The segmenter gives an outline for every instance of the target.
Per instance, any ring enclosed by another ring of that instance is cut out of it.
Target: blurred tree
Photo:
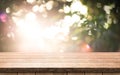
[[[120,19],[120,13],[119,15],[120,9],[119,0],[111,0],[107,1],[107,0],[102,1],[102,0],[91,1],[89,0],[90,1],[85,0],[87,1],[82,3],[85,3],[89,8],[93,8],[88,11],[91,14],[89,15],[93,15],[94,18],[94,16],[96,17],[95,21],[97,22],[97,30],[96,28],[97,32],[98,30],[97,35],[99,31],[100,35],[100,36],[96,38],[96,39],[92,41],[91,46],[92,47],[94,51],[103,51],[107,52],[108,51],[112,52],[117,51],[119,50],[120,40],[120,27],[119,23]],[[93,6],[94,5],[96,6]]]
[[[65,29],[69,33],[67,37],[67,41],[63,41],[61,42],[67,44],[65,49],[69,49],[72,51],[81,50],[84,44],[89,44],[93,51],[118,51],[120,42],[120,27],[119,23],[120,17],[120,9],[119,0],[0,0],[0,39],[1,37],[0,45],[2,49],[0,50],[3,51],[8,50],[6,51],[12,50],[15,45],[16,39],[17,41],[20,37],[16,28],[16,27],[18,23],[16,23],[17,20],[22,18],[25,17],[26,14],[30,12],[35,12],[33,13],[37,14],[37,19],[40,20],[43,25],[42,26],[43,28],[47,28],[57,24],[55,23],[60,23],[56,26],[58,26]],[[58,37],[60,37],[64,35],[62,33],[58,33],[56,39],[58,36],[58,34],[62,35]],[[14,45],[13,46],[9,45],[12,43],[13,44],[14,42]],[[63,48],[62,46],[59,47]]]

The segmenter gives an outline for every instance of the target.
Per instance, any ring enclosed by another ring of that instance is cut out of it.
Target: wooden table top
[[[52,71],[56,69],[61,70],[59,69],[63,70],[67,69],[67,71],[82,71],[89,70],[87,71],[91,70],[90,71],[95,69],[104,71],[105,69],[108,70],[117,72],[119,71],[120,73],[120,53],[118,52],[107,52],[101,53],[103,52],[84,53],[38,53],[30,52],[32,53],[12,52],[1,52],[0,55],[0,70],[3,71],[7,70],[8,72],[12,72],[17,70],[18,71],[25,71],[25,69],[29,70],[30,71],[36,70],[38,71],[42,70],[47,71],[47,69],[51,70]]]

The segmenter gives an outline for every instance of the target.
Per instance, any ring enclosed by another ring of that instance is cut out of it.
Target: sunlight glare
[[[54,1],[48,1],[46,4],[46,8],[47,10],[51,10],[53,7]]]
[[[84,15],[86,15],[88,10],[86,6],[84,6],[80,1],[76,1],[72,3],[71,6],[71,12],[73,12],[73,13],[77,11]]]
[[[34,5],[36,6],[33,6],[32,10],[35,12],[37,12],[39,10],[39,6],[38,5]]]
[[[28,51],[35,52],[33,51],[37,52],[35,51],[51,52],[56,51],[56,49],[59,49],[59,43],[61,40],[65,40],[67,35],[68,35],[69,32],[68,27],[61,27],[56,25],[42,29],[41,24],[38,20],[36,15],[32,12],[28,12],[25,16],[26,17],[21,18],[13,17],[12,18],[16,24],[18,33],[21,38],[22,41],[20,41],[20,51],[23,50],[27,52]],[[47,41],[45,40],[46,38],[47,40]],[[53,46],[57,45],[56,46],[56,47]]]
[[[36,1],[34,0],[26,0],[27,2],[32,4],[32,3]]]
[[[64,6],[64,13],[69,13],[70,11],[70,7],[68,6]]]
[[[6,9],[6,13],[10,13],[10,8],[8,6]]]
[[[69,27],[73,24],[72,17],[67,15],[67,16],[64,17],[63,27]]]
[[[28,21],[35,21],[36,19],[36,15],[34,13],[30,12],[27,14],[26,13],[25,19]]]
[[[73,0],[66,0],[67,2],[71,2]]]
[[[73,13],[72,18],[73,23],[81,21],[80,20],[80,16],[76,14],[74,14]]]

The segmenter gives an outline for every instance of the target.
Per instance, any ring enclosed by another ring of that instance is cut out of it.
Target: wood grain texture
[[[1,52],[0,55],[0,72],[3,71],[11,72],[9,71],[15,72],[19,71],[21,72],[27,70],[31,72],[33,71],[34,72],[44,71],[50,70],[47,72],[56,72],[60,71],[68,72],[72,71],[77,72],[83,72],[87,71],[88,72],[98,70],[98,72],[105,72],[109,71],[120,72],[120,54],[119,52],[115,53],[109,52],[104,53],[100,52],[86,53],[26,53],[10,52]]]
[[[0,75],[17,75],[17,73],[0,73]]]
[[[86,68],[84,67],[93,68],[120,68],[120,54],[118,53],[82,53],[84,54],[80,53],[72,53],[54,54],[50,53],[52,54],[47,53],[49,54],[31,53],[27,54],[23,53],[0,53],[0,68],[11,68],[9,67],[18,68],[24,68],[22,67],[31,68],[29,67],[36,68],[40,67],[43,68]]]
[[[18,75],[35,75],[35,73],[18,73]]]
[[[15,73],[0,73],[0,75],[120,75],[120,73],[102,73],[104,74],[100,73],[67,73],[69,74],[65,73],[17,73],[19,74]]]
[[[84,73],[68,73],[68,75],[84,75]]]
[[[36,75],[53,75],[53,73],[36,73]]]
[[[67,75],[67,73],[36,73],[36,75]]]
[[[85,73],[85,75],[102,75],[102,73]]]
[[[103,73],[103,75],[120,75],[120,73]]]
[[[53,73],[53,75],[67,75],[67,73]]]

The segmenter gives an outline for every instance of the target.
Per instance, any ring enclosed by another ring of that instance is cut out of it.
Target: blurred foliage
[[[50,26],[56,22],[67,17],[67,19],[70,19],[68,25],[65,25],[69,27],[69,41],[74,44],[75,43],[83,42],[83,41],[89,44],[98,38],[102,36],[104,32],[108,30],[112,27],[114,31],[114,28],[117,34],[117,32],[115,26],[112,25],[119,23],[120,14],[118,14],[120,9],[119,4],[119,0],[36,0],[33,2],[28,2],[25,0],[0,0],[0,12],[6,12],[6,8],[8,8],[10,11],[11,12],[7,13],[9,21],[7,23],[0,22],[1,26],[2,29],[5,28],[5,30],[9,30],[7,29],[10,25],[12,27],[11,32],[13,32],[13,30],[16,37],[17,35],[15,32],[15,23],[13,22],[11,17],[13,16],[17,17],[21,17],[25,15],[26,14],[19,14],[19,11],[21,12],[26,13],[30,11],[32,11],[33,6],[38,5],[38,6],[42,6],[43,4],[44,9],[40,9],[42,10],[38,12],[34,12],[37,14],[37,17],[42,17],[42,22],[44,23],[49,22],[49,25],[48,25],[44,27]],[[3,31],[1,29],[0,35],[2,36],[1,39],[4,37],[4,39],[8,38],[5,36],[2,35],[7,35],[6,33],[10,33],[10,31],[4,31],[5,33],[1,32]],[[78,2],[77,4],[83,3],[81,5],[84,7],[80,8],[80,5],[76,5],[76,8],[71,8],[75,5],[72,5],[76,2]],[[47,6],[47,4],[49,5],[49,3],[53,5],[52,6]],[[6,25],[5,27],[3,26],[5,23]],[[47,21],[46,19],[45,15],[46,17],[47,15]],[[3,44],[2,41],[3,41],[2,39],[1,44]],[[64,28],[64,25],[60,25],[63,26]],[[20,11],[20,10],[24,10],[22,11]],[[14,41],[13,38],[12,40]],[[45,4],[46,6],[44,6]],[[6,41],[8,40],[4,40]],[[82,9],[84,10],[81,10]]]
[[[101,51],[105,52],[109,51],[112,52],[117,51],[119,50],[120,42],[119,40],[120,36],[119,31],[120,33],[120,22],[119,24],[120,20],[119,22],[120,16],[120,7],[119,3],[120,1],[118,0],[81,0],[83,4],[87,6],[88,8],[88,14],[87,16],[83,16],[83,19],[87,19],[81,24],[81,27],[78,27],[79,23],[76,24],[71,27],[72,31],[72,35],[77,32],[78,33],[80,34],[76,35],[76,36],[80,35],[83,37],[79,40],[83,39],[86,42],[90,44],[92,49],[94,50],[92,51]]]

